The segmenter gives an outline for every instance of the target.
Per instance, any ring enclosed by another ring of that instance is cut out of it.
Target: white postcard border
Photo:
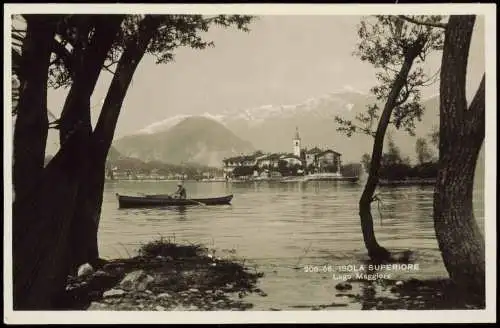
[[[426,323],[441,322],[446,323],[495,322],[496,314],[496,206],[496,33],[496,4],[292,4],[4,4],[4,11],[4,219],[4,322],[12,324],[17,323],[44,324],[49,323],[303,323]],[[190,14],[194,13],[213,14],[286,15],[361,15],[384,14],[438,15],[465,14],[484,15],[485,22],[486,120],[486,134],[484,146],[486,155],[485,194],[486,283],[486,310],[399,310],[369,311],[347,310],[319,311],[246,311],[238,312],[226,311],[188,312],[76,311],[12,311],[12,207],[12,132],[11,101],[11,15],[19,13],[124,13]]]

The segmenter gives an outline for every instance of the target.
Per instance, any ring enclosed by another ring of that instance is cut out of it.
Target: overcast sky
[[[153,58],[146,56],[138,67],[131,86],[128,91],[116,131],[115,138],[132,133],[154,122],[179,114],[201,114],[205,112],[216,113],[228,110],[244,109],[269,104],[294,104],[310,98],[341,89],[347,86],[367,92],[375,81],[375,69],[351,55],[358,40],[356,27],[362,17],[356,16],[262,16],[252,24],[248,33],[231,29],[214,28],[206,34],[206,38],[215,41],[215,47],[204,50],[178,49],[174,63],[156,65]],[[472,42],[469,63],[469,93],[473,93],[484,70],[484,35],[482,23],[478,20]],[[99,103],[103,99],[112,75],[102,71],[98,86],[93,97],[93,103],[97,111]],[[60,112],[67,90],[49,90],[49,108],[56,114]],[[439,52],[428,59],[426,69],[430,73],[435,73],[439,67],[441,58]],[[436,94],[438,89],[437,84],[424,92],[426,96]]]

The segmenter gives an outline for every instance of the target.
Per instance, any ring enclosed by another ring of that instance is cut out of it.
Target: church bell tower
[[[296,127],[296,130],[295,135],[293,139],[293,154],[296,156],[300,157],[301,149],[301,140],[299,134],[298,127]]]

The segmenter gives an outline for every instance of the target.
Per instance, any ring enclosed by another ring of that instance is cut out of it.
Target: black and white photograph
[[[211,4],[5,4],[4,17],[4,323],[170,323],[345,322],[495,322],[496,313],[496,4],[345,5],[339,4]]]

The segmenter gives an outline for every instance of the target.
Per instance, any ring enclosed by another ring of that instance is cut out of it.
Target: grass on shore
[[[265,295],[257,286],[258,280],[264,274],[245,265],[244,260],[232,258],[220,258],[214,256],[215,252],[200,244],[180,244],[162,237],[142,245],[138,250],[138,256],[109,260],[103,260],[97,268],[95,273],[86,277],[69,277],[67,291],[65,299],[68,309],[85,308],[93,301],[102,301],[104,291],[111,289],[120,289],[119,283],[128,273],[138,270],[143,270],[154,279],[148,288],[153,294],[170,293],[175,295],[191,290],[227,295],[235,293],[241,298],[250,293],[260,293]],[[251,305],[241,303],[241,307],[247,307]],[[225,302],[233,307],[235,303]]]

